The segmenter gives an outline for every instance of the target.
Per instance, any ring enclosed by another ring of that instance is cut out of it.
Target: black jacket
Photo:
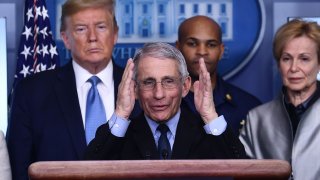
[[[219,136],[207,135],[200,120],[197,120],[195,116],[190,112],[186,111],[185,109],[181,109],[181,116],[178,123],[176,135],[172,151],[172,159],[234,159],[245,158],[245,152],[243,147],[238,138],[234,136],[230,128],[228,128],[224,133]],[[142,114],[135,119],[133,119],[128,128],[125,137],[120,138],[115,136],[110,133],[108,124],[105,124],[99,127],[95,138],[89,145],[84,156],[88,160],[131,160],[154,159],[159,159],[159,154],[157,150],[156,144],[149,126],[143,114]]]

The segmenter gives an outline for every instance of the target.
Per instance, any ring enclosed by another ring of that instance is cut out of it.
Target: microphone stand
[[[169,159],[168,158],[168,154],[169,156],[168,150],[164,149],[163,149],[161,153],[163,160]]]

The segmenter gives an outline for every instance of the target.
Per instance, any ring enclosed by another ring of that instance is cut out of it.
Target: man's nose
[[[88,35],[89,42],[96,42],[97,40],[97,33],[95,29],[93,28],[89,28]]]
[[[164,93],[164,89],[161,83],[162,82],[158,82],[155,84],[154,91],[154,96],[156,99],[160,99],[164,97],[165,91]]]
[[[208,54],[207,46],[204,44],[199,44],[197,48],[197,52],[198,54],[203,56]]]

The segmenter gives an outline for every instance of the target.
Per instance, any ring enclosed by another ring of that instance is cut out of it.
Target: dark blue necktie
[[[167,135],[167,133],[169,130],[168,126],[165,124],[160,124],[157,128],[157,130],[161,132],[161,133],[160,137],[158,141],[158,150],[160,155],[160,159],[170,159],[171,157],[171,148]]]
[[[101,81],[97,76],[93,76],[88,80],[92,85],[88,93],[86,105],[86,116],[85,125],[86,139],[87,145],[94,138],[95,134],[96,131],[99,126],[105,123],[106,123],[106,115],[103,103],[100,97],[99,93],[97,89],[97,84],[101,82]]]

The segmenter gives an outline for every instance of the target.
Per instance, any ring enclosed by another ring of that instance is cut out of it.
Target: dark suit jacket
[[[172,151],[172,159],[230,159],[245,158],[245,150],[237,137],[233,136],[232,132],[229,128],[221,136],[208,135],[203,128],[203,123],[199,123],[200,121],[196,119],[193,114],[182,109],[180,118],[178,123],[176,135]],[[132,120],[129,126],[125,137],[121,138],[115,136],[110,133],[108,124],[105,124],[99,127],[94,140],[89,145],[85,154],[85,158],[89,160],[123,160],[159,159],[159,154],[157,150],[156,144],[149,126],[143,114],[142,114],[137,118]]]
[[[65,66],[55,70],[43,72],[22,80],[17,84],[13,96],[13,100],[7,134],[8,147],[12,169],[14,179],[27,179],[27,168],[32,162],[41,161],[64,160],[79,160],[83,158],[86,145],[85,133],[78,98],[73,67],[71,61]],[[115,94],[117,94],[119,84],[124,70],[114,64],[114,68],[113,72],[114,80]]]
[[[214,101],[216,110],[219,115],[223,115],[228,123],[232,129],[234,134],[237,136],[239,135],[239,131],[244,123],[246,118],[247,113],[253,108],[261,104],[261,101],[252,95],[239,88],[228,83],[218,76],[217,79],[216,86],[213,92]],[[200,117],[195,107],[194,102],[194,93],[189,91],[187,95],[182,101],[182,107],[186,107],[192,110],[193,113]]]

